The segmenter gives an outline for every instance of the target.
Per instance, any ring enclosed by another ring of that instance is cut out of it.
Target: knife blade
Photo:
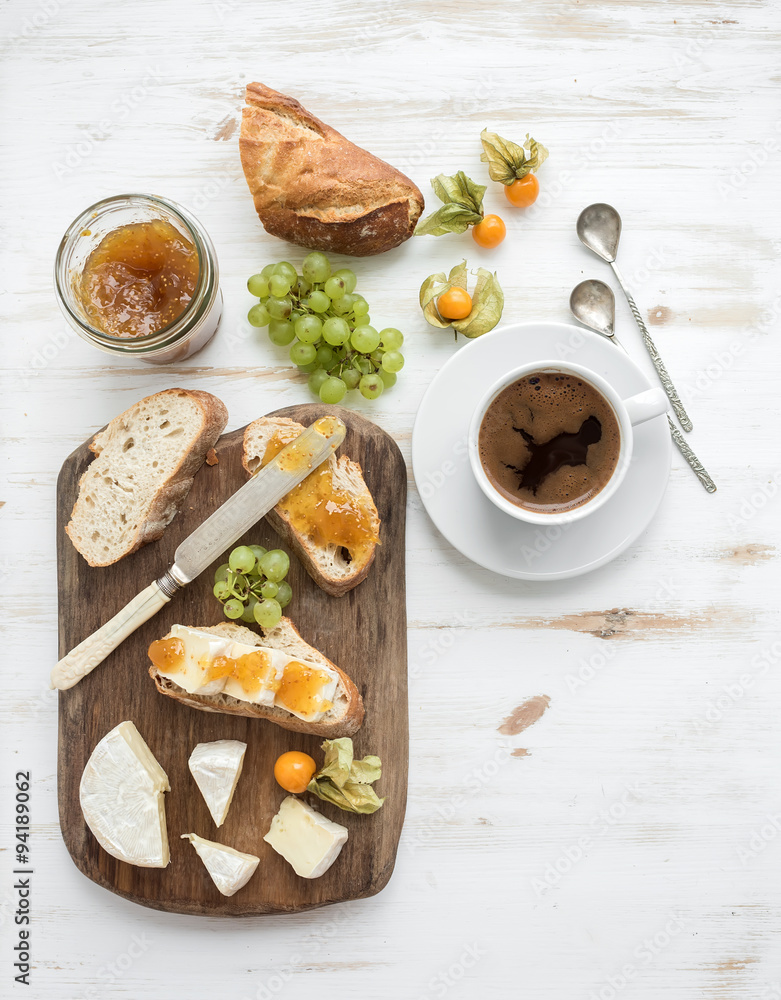
[[[338,448],[347,433],[344,423],[338,417],[324,416],[317,420],[284,448],[214,512],[177,547],[173,563],[160,579],[152,583],[115,616],[61,659],[51,671],[51,687],[63,690],[71,688],[103,661],[123,640],[167,603],[176,591],[192,581]]]

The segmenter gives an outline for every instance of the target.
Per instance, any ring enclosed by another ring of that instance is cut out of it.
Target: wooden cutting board
[[[365,722],[354,738],[356,756],[374,753],[382,758],[383,775],[375,788],[387,798],[382,809],[372,816],[350,815],[325,802],[314,800],[325,815],[349,828],[349,838],[334,866],[318,880],[301,879],[262,839],[285,794],[272,777],[276,756],[290,749],[304,750],[321,763],[320,738],[288,732],[264,720],[235,718],[193,710],[158,694],[148,672],[147,647],[176,623],[194,626],[217,624],[224,616],[212,593],[213,573],[223,557],[121,645],[102,665],[69,691],[60,692],[58,783],[60,821],[65,843],[77,867],[91,880],[126,898],[157,909],[190,914],[241,915],[291,912],[373,895],[386,885],[392,872],[405,811],[408,757],[405,544],[406,468],[397,445],[383,430],[354,412],[330,406],[347,423],[347,438],[341,450],[360,463],[382,520],[381,542],[367,580],[341,599],[328,596],[316,586],[293,555],[288,579],[295,595],[285,612],[307,640],[348,673],[362,694],[366,710]],[[59,656],[66,653],[107,620],[171,564],[177,544],[248,479],[241,465],[243,428],[222,436],[217,445],[218,465],[201,467],[182,509],[160,539],[108,568],[90,568],[64,533],[82,474],[92,457],[87,441],[65,461],[58,480]],[[145,869],[122,863],[103,851],[86,825],[79,804],[79,781],[96,742],[122,720],[132,720],[167,773],[172,789],[165,797],[171,861],[167,869]],[[227,820],[218,831],[188,770],[188,758],[196,743],[233,738],[247,743],[244,767]],[[179,836],[190,831],[260,857],[259,868],[246,886],[230,899],[220,895],[190,843]],[[241,542],[280,548],[282,542],[263,519]],[[315,404],[284,408],[274,413],[308,425],[325,410]]]

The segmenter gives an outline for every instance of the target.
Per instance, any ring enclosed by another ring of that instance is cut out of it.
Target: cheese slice
[[[163,792],[170,791],[168,777],[131,721],[121,723],[103,737],[93,751],[83,773],[80,784],[80,803],[87,824],[102,847],[115,858],[137,866],[163,868],[170,863]]]
[[[331,821],[297,797],[291,795],[284,799],[277,814],[273,818],[270,829],[263,839],[278,853],[288,861],[299,876],[309,879],[317,878],[326,872],[335,861],[348,838],[348,829]]]
[[[246,744],[235,740],[221,740],[215,742],[198,744],[194,749],[189,759],[189,769],[207,805],[217,827],[224,823],[242,770]]]
[[[245,885],[254,873],[259,863],[259,857],[237,851],[225,845],[207,840],[193,833],[182,835],[182,839],[189,839],[200,857],[218,890],[225,896],[232,896]]]

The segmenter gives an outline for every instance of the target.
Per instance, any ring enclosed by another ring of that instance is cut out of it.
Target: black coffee
[[[601,491],[612,476],[617,463],[620,445],[620,430],[612,406],[595,387],[574,375],[552,371],[540,371],[523,377],[505,388],[490,405],[481,423],[478,442],[480,460],[489,480],[502,496],[518,506],[544,513],[558,513],[579,507]]]

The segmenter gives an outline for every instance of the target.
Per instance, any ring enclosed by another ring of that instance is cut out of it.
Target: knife
[[[148,586],[108,622],[78,645],[55,665],[51,675],[51,688],[62,690],[71,688],[96,667],[128,636],[164,606],[176,592],[194,579],[281,500],[289,492],[330,456],[344,440],[347,428],[339,418],[324,415],[285,447],[187,537],[176,549],[174,562],[162,577]]]

